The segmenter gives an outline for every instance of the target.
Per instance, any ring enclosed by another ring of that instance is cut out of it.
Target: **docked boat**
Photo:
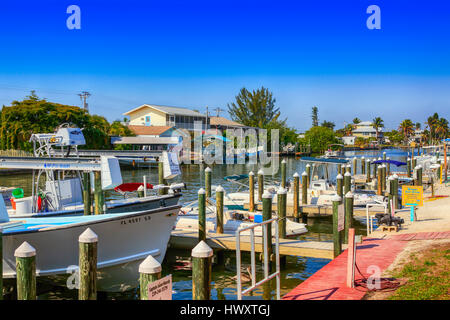
[[[137,286],[139,277],[138,266],[149,254],[161,263],[165,255],[172,228],[176,220],[180,205],[167,206],[155,209],[130,212],[83,216],[70,216],[23,218],[9,218],[2,199],[0,199],[0,213],[3,230],[3,279],[16,278],[16,268],[14,252],[25,240],[37,251],[36,268],[37,276],[48,276],[57,284],[64,285],[78,264],[78,238],[88,227],[98,235],[98,290],[116,292],[128,290]]]
[[[224,215],[223,230],[225,234],[230,234],[235,235],[237,230],[246,228],[262,221],[262,214],[260,213],[241,210],[224,210]],[[175,230],[192,231],[198,230],[198,207],[193,206],[193,203],[180,209],[180,213],[178,217],[174,228]],[[216,207],[213,205],[206,205],[206,231],[212,233],[217,233],[217,222]],[[306,233],[308,231],[305,223],[299,223],[286,219],[286,236],[294,236]],[[255,228],[255,236],[262,236],[262,228]],[[250,231],[245,231],[240,234],[246,235],[250,234]],[[275,227],[272,223],[272,232],[275,233]]]

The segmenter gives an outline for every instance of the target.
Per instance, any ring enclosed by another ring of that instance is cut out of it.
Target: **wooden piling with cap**
[[[254,212],[255,210],[255,188],[254,177],[254,173],[251,171],[249,174],[249,210],[250,212]]]
[[[207,167],[205,170],[205,190],[206,198],[210,198],[211,196],[211,179],[212,171],[210,167]]]
[[[353,194],[350,190],[349,192],[345,194],[345,220],[344,231],[345,229],[344,238],[344,243],[348,244],[348,239],[349,229],[354,227],[353,226],[353,216],[354,196]]]
[[[206,241],[206,192],[202,187],[198,192],[198,238],[199,242],[203,240],[204,241]]]
[[[97,250],[98,236],[88,227],[79,237],[79,300],[97,300]]]
[[[161,278],[161,274],[162,270],[161,264],[150,254],[139,266],[140,280],[140,300],[149,300],[148,291],[148,285],[153,282]]]
[[[213,250],[202,240],[193,248],[191,252],[192,260],[192,300],[210,300],[211,284],[212,266],[212,262]]]
[[[36,300],[36,250],[29,243],[25,241],[15,250],[14,255],[16,258],[16,265],[17,299],[20,300]]]
[[[334,257],[336,257],[341,253],[342,249],[342,240],[340,232],[338,231],[339,207],[340,204],[342,199],[336,194],[332,199],[333,217],[333,249]]]
[[[264,192],[264,173],[262,169],[261,168],[258,172],[258,201],[262,201],[262,196]]]
[[[299,211],[299,197],[300,199],[299,192],[300,187],[299,184],[299,176],[297,172],[293,174],[293,213],[294,219],[297,223],[299,220],[299,216],[300,218]]]
[[[223,187],[219,185],[216,190],[216,220],[217,224],[216,231],[219,234],[223,234],[224,230],[223,231],[224,217],[224,191]]]

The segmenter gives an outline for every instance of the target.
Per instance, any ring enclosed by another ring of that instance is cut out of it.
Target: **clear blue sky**
[[[0,105],[9,105],[13,99],[22,99],[30,89],[36,89],[38,95],[60,103],[80,105],[80,98],[75,94],[86,89],[92,93],[89,101],[91,112],[102,115],[111,121],[122,117],[122,113],[143,103],[190,107],[205,111],[205,106],[225,108],[243,86],[252,89],[265,86],[273,92],[283,116],[288,118],[288,124],[303,132],[311,126],[311,106],[318,105],[320,120],[334,121],[338,128],[355,117],[366,121],[380,115],[388,128],[396,128],[401,119],[410,118],[415,122],[423,121],[434,112],[450,119],[450,1],[357,0],[339,1],[275,1],[195,0],[133,1],[58,0],[22,1],[3,1],[0,7]],[[81,9],[81,30],[68,30],[66,26],[66,7],[76,3]],[[366,7],[376,3],[381,9],[381,30],[369,30],[366,26]]]

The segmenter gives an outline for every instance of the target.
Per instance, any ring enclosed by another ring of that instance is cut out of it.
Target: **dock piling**
[[[250,212],[254,212],[255,210],[255,203],[254,190],[255,186],[254,179],[254,173],[251,171],[249,174],[249,210]]]
[[[307,205],[308,201],[308,180],[308,176],[306,171],[305,170],[302,174],[302,205]]]
[[[344,229],[345,227],[344,239],[344,243],[348,244],[349,230],[351,228],[353,228],[353,214],[354,196],[353,194],[350,190],[349,192],[345,194],[345,222]]]
[[[15,250],[14,255],[16,258],[16,266],[17,288],[17,300],[36,300],[36,250],[29,243],[25,241]]]
[[[287,196],[287,192],[285,188],[281,187],[280,187],[277,192],[277,211],[279,220],[278,221],[278,234],[280,239],[286,239],[286,212]],[[283,269],[286,265],[286,256],[280,256],[280,265]]]
[[[411,176],[411,162],[412,162],[410,158],[408,156],[407,161],[407,177],[410,178]]]
[[[101,172],[99,171],[95,171],[94,174],[94,195],[95,209],[95,213],[96,215],[105,213],[104,212],[104,197],[102,188],[101,177]]]
[[[297,222],[299,221],[299,176],[297,172],[293,174],[293,211],[294,221]]]
[[[198,241],[206,241],[206,192],[202,187],[198,192]]]
[[[262,169],[261,168],[258,172],[258,201],[262,201],[262,196],[264,192],[264,173]]]
[[[339,173],[336,178],[336,184],[337,192],[338,196],[342,198],[343,196],[343,176]]]
[[[97,250],[98,236],[88,227],[79,237],[79,300],[97,300]]]
[[[158,183],[161,185],[167,185],[167,183],[165,179],[164,178],[164,166],[162,161],[158,162]],[[161,188],[158,190],[158,194],[161,195],[166,195],[168,191],[166,188]]]
[[[368,183],[371,182],[371,162],[368,158],[366,161],[367,176],[366,179]]]
[[[207,167],[205,170],[205,190],[206,198],[210,198],[211,196],[211,175],[212,171],[210,167]]]
[[[263,221],[270,220],[272,217],[272,195],[268,192],[264,192],[263,196],[262,197],[262,209],[263,209],[262,213],[262,217]],[[272,229],[270,223],[267,228],[267,251],[269,259],[269,262],[272,256]],[[265,226],[262,227],[265,228]],[[269,265],[271,265],[270,262]]]
[[[352,176],[350,172],[346,172],[344,176],[344,189],[343,194],[347,194],[350,190],[351,192],[351,178]],[[342,202],[342,199],[341,200]]]
[[[148,285],[153,282],[161,278],[161,274],[162,268],[160,263],[150,254],[139,266],[140,280],[140,300],[149,300],[148,291]]]
[[[355,156],[353,159],[353,174],[356,175],[357,173],[357,159]]]
[[[212,268],[212,261],[213,251],[204,241],[200,241],[195,248],[193,248],[191,253],[192,259],[192,300],[210,300],[210,288]]]
[[[311,165],[309,164],[306,165],[307,181],[307,188],[311,187],[310,186],[311,178]]]
[[[382,195],[382,168],[383,167],[379,166],[377,168],[377,176],[376,174],[377,180],[377,195]]]
[[[84,215],[91,215],[91,190],[90,173],[88,172],[84,172],[83,175],[83,193],[84,211]]]
[[[339,209],[340,204],[342,199],[337,195],[336,195],[332,198],[333,216],[333,251],[334,257],[336,257],[341,253],[342,249],[342,241],[340,231],[338,231]]]
[[[284,158],[281,162],[281,186],[282,188],[286,188],[286,161]]]
[[[216,190],[216,217],[217,225],[216,232],[219,234],[223,234],[223,226],[224,202],[224,191],[223,187],[219,185]]]

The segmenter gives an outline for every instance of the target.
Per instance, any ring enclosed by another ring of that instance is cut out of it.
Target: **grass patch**
[[[448,271],[450,268],[449,254],[450,250],[450,242],[436,246],[431,250],[424,250],[417,254],[412,255],[409,263],[403,266],[400,270],[393,273],[393,277],[407,279],[406,284],[396,290],[388,299],[393,300],[450,300],[450,275]]]

